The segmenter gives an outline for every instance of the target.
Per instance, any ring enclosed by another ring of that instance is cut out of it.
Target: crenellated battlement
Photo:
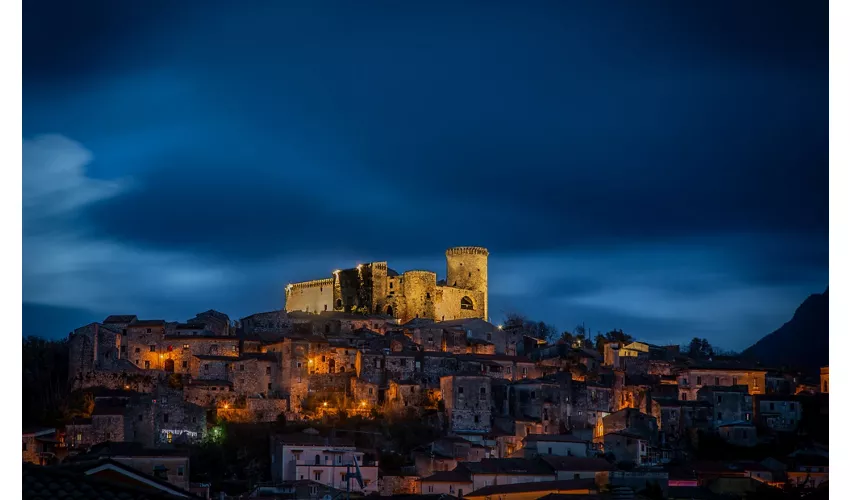
[[[468,255],[473,254],[478,255],[489,256],[489,252],[486,248],[482,247],[470,246],[462,246],[460,247],[455,247],[447,249],[446,256],[463,255]]]
[[[387,266],[387,262],[374,262],[370,265],[372,265],[373,269],[383,270],[386,271],[388,267]]]
[[[436,276],[436,273],[432,271],[424,270],[411,270],[403,272],[403,275],[407,275],[414,276],[418,275],[421,276],[432,276],[430,275]]]
[[[287,287],[287,291],[308,288],[323,286],[332,286],[334,282],[334,278],[326,278],[324,279],[320,279],[301,282],[289,284]]]

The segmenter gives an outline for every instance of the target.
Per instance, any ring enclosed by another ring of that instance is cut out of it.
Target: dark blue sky
[[[281,307],[286,282],[325,276],[338,267],[385,259],[397,270],[426,267],[444,275],[444,249],[458,244],[489,247],[492,320],[514,310],[566,329],[584,321],[593,331],[620,328],[653,342],[683,342],[698,334],[725,348],[741,349],[782,324],[805,297],[828,285],[828,2],[144,2],[30,2],[24,3],[23,105],[24,159],[24,334],[62,336],[75,327],[114,312],[176,320],[213,307],[236,317]]]

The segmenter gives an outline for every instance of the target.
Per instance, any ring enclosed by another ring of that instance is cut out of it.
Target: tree
[[[691,341],[687,348],[688,356],[697,359],[707,359],[714,356],[714,351],[709,342],[705,339],[701,339],[694,337]]]
[[[65,416],[68,409],[71,393],[71,382],[69,378],[69,354],[66,340],[49,340],[39,337],[30,336],[23,340],[22,358],[23,364],[22,383],[26,389],[23,394],[23,423],[27,426],[37,425],[52,426],[59,424]]]
[[[633,342],[634,340],[632,336],[627,334],[621,329],[615,329],[610,331],[605,334],[605,340],[607,341],[620,343],[620,345],[624,345]]]

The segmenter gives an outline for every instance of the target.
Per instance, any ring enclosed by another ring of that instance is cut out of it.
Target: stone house
[[[479,443],[474,443],[458,436],[444,436],[426,445],[421,446],[413,450],[412,455],[414,462],[416,473],[419,477],[427,477],[434,473],[454,470],[458,463],[465,462],[477,462],[487,457],[487,448]]]
[[[495,347],[495,353],[504,355],[507,354],[508,348],[506,342],[507,338],[504,330],[480,318],[467,318],[448,321],[440,321],[434,325],[446,329],[465,331],[467,339],[476,339],[492,343]]]
[[[829,366],[820,368],[820,392],[829,394]]]
[[[233,384],[233,390],[239,394],[268,397],[281,394],[283,389],[280,384],[279,367],[277,359],[273,354],[261,353],[243,354],[230,363],[228,378]]]
[[[379,404],[379,387],[378,385],[356,377],[352,377],[350,380],[350,392],[357,405],[367,406],[369,409],[374,408]]]
[[[187,321],[187,323],[204,324],[204,329],[211,332],[215,335],[220,336],[229,336],[233,334],[231,330],[230,320],[228,315],[214,310],[209,310],[198,314],[193,318]]]
[[[629,462],[639,465],[649,463],[649,450],[650,444],[649,440],[645,435],[634,433],[627,431],[615,431],[604,434],[597,442],[595,437],[595,442],[602,444],[602,450],[607,454],[612,454],[617,462]]]
[[[769,394],[765,395],[757,395],[753,396],[755,421],[774,431],[787,432],[791,432],[797,429],[802,418],[802,402],[799,397],[779,394]]]
[[[658,420],[653,416],[632,408],[628,408],[612,413],[600,419],[594,432],[593,442],[597,444],[604,442],[606,436],[613,433],[623,433],[640,436],[640,438],[653,446],[658,444]]]
[[[599,419],[613,412],[613,389],[609,386],[594,382],[585,382],[573,381],[571,385],[572,389],[572,398],[571,402],[572,412],[568,419],[568,428],[594,428]]]
[[[399,474],[383,474],[379,476],[379,496],[407,495],[417,495],[420,490],[420,477],[418,476]]]
[[[400,411],[409,408],[423,408],[426,404],[427,395],[423,388],[416,382],[409,380],[390,380],[386,395],[386,407],[391,411]]]
[[[653,409],[652,414],[659,422],[659,435],[662,443],[674,444],[690,437],[690,431],[698,429],[708,430],[713,428],[713,405],[707,401],[683,401],[672,398],[659,398],[653,400]]]
[[[680,400],[696,400],[699,389],[705,386],[718,386],[729,387],[741,385],[746,386],[749,394],[764,394],[766,385],[766,370],[747,366],[727,363],[709,363],[689,368],[678,373]]]
[[[56,432],[56,428],[40,428],[36,429],[27,429],[22,432],[22,458],[24,463],[31,463],[39,465],[44,465],[52,462],[56,457],[55,449],[57,445]]]
[[[419,377],[423,380],[430,386],[439,386],[441,377],[454,374],[460,372],[458,357],[452,353],[434,352],[417,353],[417,359],[420,363],[419,368]]]
[[[290,322],[284,310],[279,310],[262,313],[257,313],[241,319],[239,323],[243,332],[248,335],[259,333],[275,333],[287,331],[290,326]]]
[[[560,385],[552,381],[539,380],[524,380],[506,385],[505,399],[501,401],[499,397],[494,397],[494,406],[500,409],[501,414],[519,419],[529,420],[540,424],[543,434],[559,434],[561,427],[562,404],[568,404],[561,400],[562,394]],[[503,393],[501,390],[493,393]]]
[[[467,493],[471,492],[474,488],[470,473],[464,467],[458,467],[454,470],[450,471],[439,471],[420,479],[419,495],[436,495],[441,494],[461,498]]]
[[[444,404],[450,433],[460,433],[483,434],[491,431],[491,381],[489,377],[476,374],[460,374],[440,377],[440,388]]]
[[[736,446],[751,447],[757,445],[757,433],[754,425],[751,422],[739,421],[720,424],[717,428],[718,434],[727,442]]]
[[[569,434],[533,434],[525,437],[524,441],[523,458],[534,458],[539,456],[548,455],[572,457],[586,457],[590,444],[588,441]]]
[[[87,453],[77,456],[76,460],[81,462],[102,459],[110,459],[144,473],[164,480],[173,485],[186,491],[190,489],[190,464],[188,451],[175,449],[154,449],[146,447],[138,443],[109,442],[93,446]]]
[[[352,443],[341,440],[322,437],[317,434],[305,432],[272,437],[272,455],[271,459],[272,477],[273,481],[310,480],[344,491],[348,490],[368,495],[378,491],[378,462],[365,460],[364,452],[356,449]],[[365,483],[361,489],[357,481],[345,478],[346,472],[355,472],[355,460]]]
[[[460,463],[455,471],[463,469],[468,471],[473,484],[473,491],[489,486],[532,482],[551,481],[556,480],[556,474],[549,464],[541,459],[506,458],[502,459],[488,458],[478,462]]]
[[[703,386],[697,393],[698,400],[710,402],[714,408],[713,422],[715,429],[727,424],[741,422],[752,423],[753,408],[753,397],[748,393],[747,386],[741,385],[734,386]]]
[[[541,455],[540,459],[547,463],[556,475],[557,480],[584,479],[594,479],[603,474],[615,469],[614,465],[601,458],[597,458],[570,456]]]

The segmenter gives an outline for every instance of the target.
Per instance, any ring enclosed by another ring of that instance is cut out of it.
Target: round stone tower
[[[488,278],[487,271],[489,251],[482,247],[456,247],[446,250],[447,272],[446,285],[480,292],[483,297],[483,316],[485,320],[489,320],[488,309]]]

